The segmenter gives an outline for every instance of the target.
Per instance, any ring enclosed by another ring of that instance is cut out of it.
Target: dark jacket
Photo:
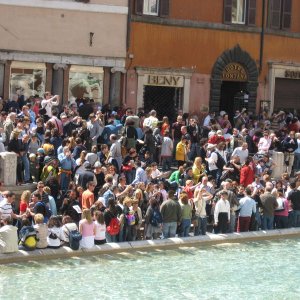
[[[162,203],[160,210],[163,219],[163,223],[167,223],[174,222],[180,223],[181,221],[181,209],[180,205],[177,200],[169,199]]]

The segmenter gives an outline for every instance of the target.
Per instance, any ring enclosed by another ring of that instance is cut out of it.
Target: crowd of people
[[[46,248],[58,248],[66,244],[73,249],[88,248],[108,242],[119,242],[173,237],[177,235],[181,237],[204,235],[209,231],[216,233],[226,233],[276,229],[300,226],[300,192],[298,188],[300,180],[300,123],[295,115],[281,111],[269,115],[265,111],[259,116],[248,114],[247,110],[236,111],[234,116],[229,116],[224,110],[218,115],[210,111],[202,121],[198,116],[179,111],[176,120],[170,120],[166,117],[158,118],[155,109],[147,113],[142,110],[124,109],[116,107],[112,109],[107,105],[100,107],[90,99],[77,99],[73,104],[61,106],[59,96],[46,92],[43,99],[36,96],[25,101],[24,97],[14,96],[9,101],[1,102],[0,125],[0,152],[9,151],[17,155],[16,185],[36,183],[36,191],[23,191],[19,204],[16,200],[14,191],[1,192],[0,205],[0,252],[13,252],[21,248],[27,250]],[[272,158],[273,153],[283,152],[285,166],[280,166]],[[281,178],[273,178],[272,173],[279,167],[285,167]]]

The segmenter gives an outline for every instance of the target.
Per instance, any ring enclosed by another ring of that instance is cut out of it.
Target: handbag
[[[220,178],[221,181],[225,181],[223,180],[227,179],[228,176],[230,172],[230,170],[224,170],[222,173],[221,177]]]
[[[46,113],[46,109],[44,108],[40,108],[39,111],[40,116],[41,115],[45,115]]]
[[[45,115],[47,113],[46,109],[47,103],[45,106],[40,108],[39,110],[39,114],[41,115]]]

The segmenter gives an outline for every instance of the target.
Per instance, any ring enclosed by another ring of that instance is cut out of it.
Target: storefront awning
[[[70,69],[70,72],[73,73],[85,73],[102,74],[104,72],[102,67],[83,66],[77,65],[72,65]]]
[[[46,69],[46,67],[45,63],[31,62],[17,61],[13,61],[11,64],[11,68],[20,69],[30,69],[41,70]]]

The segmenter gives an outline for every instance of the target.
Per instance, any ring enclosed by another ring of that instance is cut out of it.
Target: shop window
[[[268,24],[269,28],[276,29],[285,30],[289,30],[291,26],[291,20],[292,4],[292,0],[270,0],[269,5]]]
[[[146,15],[163,17],[167,17],[169,14],[169,0],[135,0],[135,13],[139,15]]]
[[[11,66],[10,85],[10,97],[15,94],[24,95],[24,98],[27,99],[31,96],[38,95],[42,97],[45,91],[45,81],[46,73],[45,64],[39,63],[15,62],[13,62]]]
[[[224,22],[228,24],[238,24],[251,26],[255,26],[256,20],[256,0],[224,0]]]
[[[102,103],[103,97],[103,68],[99,67],[77,66],[71,66],[69,74],[69,98],[70,100],[73,96],[75,99],[86,98],[94,99],[93,100],[98,103]]]

